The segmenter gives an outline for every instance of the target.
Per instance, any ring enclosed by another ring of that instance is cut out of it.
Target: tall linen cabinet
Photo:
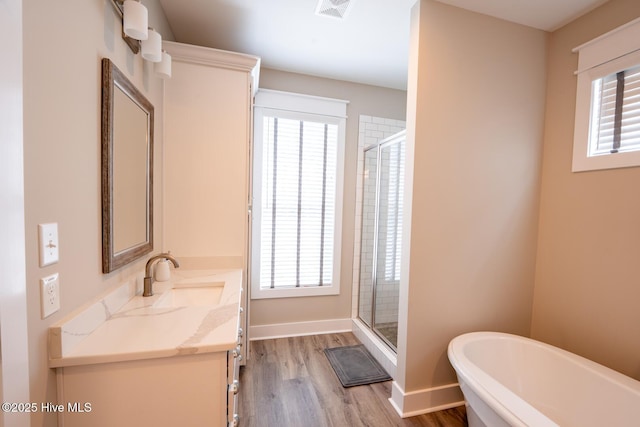
[[[258,86],[260,59],[255,56],[172,42],[164,42],[163,48],[173,57],[172,78],[165,80],[164,109],[164,172],[163,179],[164,250],[170,250],[186,268],[243,268],[243,291],[240,325],[244,333],[241,339],[242,364],[248,357],[248,287],[247,277],[249,260],[252,111],[254,94]]]

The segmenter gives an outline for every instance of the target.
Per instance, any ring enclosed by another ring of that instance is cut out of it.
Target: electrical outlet
[[[41,295],[41,314],[43,319],[60,309],[59,279],[59,273],[54,274],[40,279]]]

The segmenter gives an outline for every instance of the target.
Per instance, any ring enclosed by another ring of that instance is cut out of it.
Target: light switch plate
[[[40,279],[41,295],[41,314],[43,319],[47,317],[60,309],[59,277],[58,273]]]
[[[42,267],[56,263],[59,259],[58,227],[57,223],[38,224],[39,238],[39,265]]]

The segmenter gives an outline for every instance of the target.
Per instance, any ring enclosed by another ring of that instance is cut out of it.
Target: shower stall
[[[402,217],[404,182],[404,157],[406,132],[402,131],[364,149],[362,224],[361,229],[358,307],[358,318],[395,352],[397,347],[397,339],[399,296],[402,226]]]

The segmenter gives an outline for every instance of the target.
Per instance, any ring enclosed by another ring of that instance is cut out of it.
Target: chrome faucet
[[[179,262],[169,253],[160,253],[160,254],[153,256],[147,261],[145,269],[144,286],[143,293],[143,297],[148,297],[153,295],[152,285],[154,281],[153,276],[151,270],[153,264],[157,261],[161,259],[165,259],[171,261],[174,267],[177,268],[179,267]]]

